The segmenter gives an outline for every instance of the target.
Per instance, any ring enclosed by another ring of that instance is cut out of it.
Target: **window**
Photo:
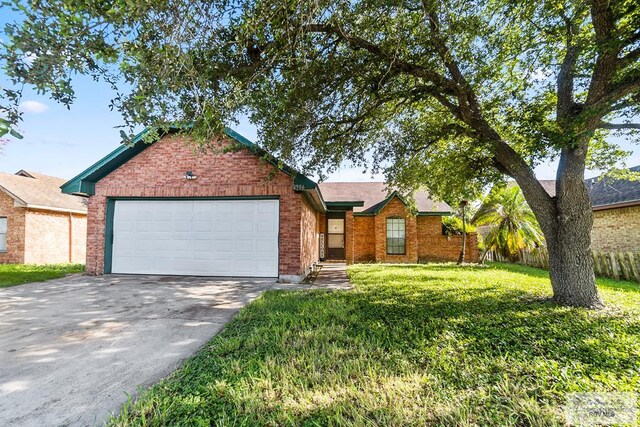
[[[0,217],[0,252],[5,252],[6,250],[6,245],[7,225],[7,218],[5,217]]]
[[[405,255],[405,218],[387,218],[387,236],[386,253],[390,255]]]

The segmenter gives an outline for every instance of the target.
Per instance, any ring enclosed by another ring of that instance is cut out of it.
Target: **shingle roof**
[[[540,183],[547,193],[553,197],[555,194],[556,190],[555,185],[556,181],[554,180],[539,180]]]
[[[18,206],[34,208],[58,210],[66,212],[87,213],[86,200],[82,197],[69,195],[62,193],[60,187],[66,180],[34,172],[21,171],[15,174],[0,172],[0,190],[7,194],[15,201]]]
[[[640,204],[640,181],[618,180],[614,180],[606,178],[598,180],[599,176],[585,180],[593,208],[602,208],[614,205],[625,204]],[[552,197],[556,195],[555,180],[540,180],[541,185]],[[640,172],[640,165],[629,168],[631,171]]]
[[[618,180],[590,178],[584,181],[588,189],[593,207],[602,207],[610,205],[627,204],[635,203],[640,204],[640,181]],[[640,172],[640,165],[629,168],[631,171]]]
[[[320,188],[323,198],[327,203],[336,202],[355,202],[359,201],[363,202],[363,206],[354,206],[352,210],[356,213],[373,213],[385,203],[389,195],[393,194],[393,189],[388,187],[384,182],[323,182],[318,184]],[[448,213],[452,212],[451,206],[443,202],[437,202],[431,199],[429,193],[425,191],[416,191],[414,195],[416,206],[419,212],[426,213],[433,212]]]

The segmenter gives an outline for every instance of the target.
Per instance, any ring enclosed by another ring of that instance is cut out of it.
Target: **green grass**
[[[600,311],[561,307],[548,301],[551,286],[544,270],[498,264],[483,268],[436,264],[403,266],[357,265],[348,269],[355,290],[347,292],[313,291],[270,291],[239,312],[224,330],[170,377],[151,388],[112,421],[112,425],[284,425],[382,425],[389,426],[422,425],[531,426],[561,425],[564,421],[563,408],[567,393],[581,391],[640,391],[640,286],[630,283],[599,280],[600,290],[609,307]]]
[[[68,274],[80,272],[84,271],[84,264],[65,264],[43,265],[17,264],[0,264],[0,288],[9,287],[26,283],[43,281],[62,277]]]

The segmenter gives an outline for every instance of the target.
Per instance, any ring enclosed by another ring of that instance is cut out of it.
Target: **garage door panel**
[[[197,232],[206,233],[213,231],[213,224],[211,220],[209,219],[195,219],[194,221],[193,230]]]
[[[235,243],[235,248],[236,252],[241,253],[248,253],[250,254],[254,252],[256,245],[255,245],[253,240],[247,239],[238,239]]]
[[[179,232],[192,232],[192,227],[193,221],[190,217],[189,219],[181,219],[177,220],[173,223],[174,227],[174,231]]]
[[[252,219],[240,219],[236,221],[236,231],[241,232],[253,232],[254,220]]]
[[[214,211],[221,214],[231,214],[234,212],[235,208],[234,204],[231,202],[221,202],[220,204],[216,204],[215,207]]]
[[[112,269],[113,273],[178,274],[223,276],[227,275],[276,277],[278,270],[278,222],[279,202],[275,200],[128,200],[116,201],[113,222],[114,235],[112,257]]]

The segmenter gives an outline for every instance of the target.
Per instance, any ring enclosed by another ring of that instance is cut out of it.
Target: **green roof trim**
[[[326,202],[326,204],[328,208],[349,207],[363,207],[364,205],[364,201],[333,201],[335,202],[328,201],[330,202]]]
[[[377,214],[392,200],[396,197],[406,206],[408,206],[408,205],[404,199],[398,192],[394,190],[387,198],[380,203],[375,206],[373,210],[373,214]]]
[[[123,144],[61,186],[62,193],[91,195],[95,194],[95,183],[152,145],[144,141],[144,137],[151,129],[146,128],[132,139],[131,144]],[[301,191],[317,189],[317,184],[306,176],[279,161],[265,150],[231,129],[225,127],[225,134],[232,139],[261,157],[285,173],[294,178],[294,190]],[[160,137],[170,133],[175,133],[185,128],[172,127],[167,131],[161,133]]]
[[[423,212],[419,212],[418,211],[417,216],[451,216],[452,214],[452,212],[442,211],[427,211]]]
[[[391,200],[396,197],[406,206],[410,206],[398,191],[394,190],[394,191],[382,201],[363,212],[354,212],[354,216],[374,216],[380,213]],[[441,211],[420,211],[416,213],[416,216],[448,216],[452,214],[451,212]],[[327,202],[327,207],[331,207],[332,202]]]

